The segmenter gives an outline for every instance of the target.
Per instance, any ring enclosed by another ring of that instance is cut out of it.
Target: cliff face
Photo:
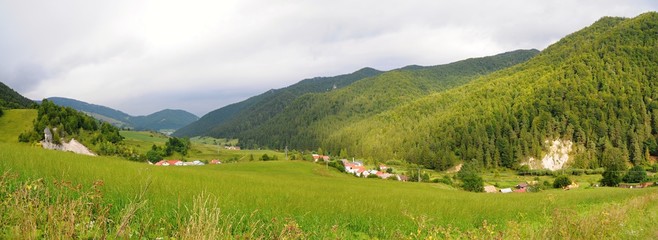
[[[41,145],[46,149],[56,150],[60,151],[64,151],[73,152],[73,153],[87,155],[92,156],[96,156],[96,154],[95,154],[82,144],[74,139],[71,139],[68,143],[64,142],[61,144],[52,143],[51,141],[41,141]]]
[[[573,144],[570,140],[564,140],[557,139],[552,141],[550,140],[545,140],[544,145],[546,153],[541,160],[533,158],[534,157],[529,158],[527,165],[529,165],[531,169],[547,169],[552,171],[559,170],[565,167],[568,162],[569,162]]]

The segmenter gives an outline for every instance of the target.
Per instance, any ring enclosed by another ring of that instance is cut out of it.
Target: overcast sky
[[[200,116],[210,111],[274,88],[282,88],[306,78],[350,73],[364,67],[388,70],[413,64],[424,65],[437,65],[472,57],[486,56],[517,49],[543,49],[566,35],[589,25],[603,16],[618,16],[633,17],[644,12],[658,10],[658,1],[593,0],[587,1],[524,1],[438,1],[336,0],[326,1],[242,0],[178,1],[156,0],[149,1],[119,0],[105,1],[83,0],[0,0],[0,80],[30,99],[60,96],[112,107],[133,115],[144,115],[166,108],[187,110]]]

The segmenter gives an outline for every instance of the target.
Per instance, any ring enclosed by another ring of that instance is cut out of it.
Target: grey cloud
[[[29,63],[25,63],[17,66],[12,72],[7,82],[9,83],[10,87],[19,92],[26,92],[31,90],[38,86],[45,79],[50,75],[44,67],[38,64]]]
[[[66,96],[100,104],[107,104],[134,114],[147,114],[162,108],[180,108],[201,114],[270,89],[284,87],[306,78],[344,74],[365,67],[387,70],[412,64],[435,65],[522,48],[544,48],[556,40],[607,15],[632,17],[642,12],[658,9],[658,4],[653,1],[622,1],[604,0],[560,1],[556,0],[538,1],[513,0],[509,1],[387,1],[375,0],[297,1],[291,0],[263,1],[113,1],[109,4],[63,0],[55,2],[45,1],[0,2],[0,66],[0,78],[30,97]]]

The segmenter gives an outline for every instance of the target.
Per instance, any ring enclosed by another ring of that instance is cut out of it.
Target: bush
[[[442,183],[447,185],[451,185],[453,184],[452,180],[449,176],[445,175],[443,177],[439,179],[440,178],[434,179],[436,182],[437,183]]]
[[[343,161],[331,161],[333,162],[329,162],[328,165],[329,166],[337,169],[341,172],[345,172],[345,168],[342,162]]]
[[[462,178],[462,188],[468,191],[475,192],[483,192],[484,190],[484,183],[482,178],[478,175],[474,173],[470,173],[472,174],[465,174]]]
[[[154,163],[155,163],[163,159],[163,153],[160,151],[156,149],[150,149],[146,154],[146,158],[149,162]]]
[[[268,161],[272,159],[266,154],[263,154],[260,158],[260,160],[264,161]]]
[[[562,188],[567,186],[571,184],[572,182],[569,178],[569,177],[565,175],[560,175],[562,176],[559,176],[554,180],[553,185],[554,188]]]
[[[618,186],[620,182],[621,184],[622,178],[622,176],[620,172],[613,170],[607,170],[602,173],[602,177],[601,184],[604,186]]]
[[[366,177],[369,178],[380,178],[375,174],[370,174]]]
[[[629,169],[625,176],[623,177],[623,181],[627,183],[640,183],[644,181],[647,177],[647,174],[645,170],[642,166],[634,166],[633,168]]]
[[[572,169],[571,172],[572,175],[577,176],[583,175],[585,172],[585,170],[583,169]]]

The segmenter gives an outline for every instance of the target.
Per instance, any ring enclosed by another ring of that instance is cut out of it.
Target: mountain
[[[571,145],[569,165],[576,168],[592,168],[612,166],[619,163],[641,165],[647,163],[651,155],[658,156],[658,37],[658,13],[653,12],[640,15],[632,19],[605,17],[588,27],[567,36],[544,50],[530,61],[488,75],[456,88],[426,96],[357,122],[352,122],[331,132],[320,140],[320,146],[333,152],[346,147],[351,154],[382,160],[401,159],[442,170],[464,161],[486,168],[504,167],[516,168],[532,159],[540,159],[546,153],[548,143],[558,140]]]
[[[82,111],[95,118],[112,124],[113,125],[119,127],[132,127],[130,120],[131,116],[123,112],[104,106],[89,103],[69,98],[55,97],[46,98],[57,105],[62,106],[70,107],[79,111]]]
[[[256,122],[245,119],[241,122],[233,122],[213,128],[206,134],[216,137],[226,137],[239,138],[241,146],[250,147],[264,146],[282,149],[286,146],[298,149],[314,149],[321,145],[322,139],[352,122],[356,122],[429,94],[460,86],[483,75],[526,61],[539,52],[536,50],[520,50],[487,57],[469,59],[448,64],[428,67],[412,66],[390,71],[371,77],[362,79],[344,88],[327,92],[306,94],[298,97],[279,113],[264,121]]]
[[[153,129],[157,130],[168,129],[178,129],[191,123],[199,119],[196,115],[183,110],[178,110],[166,109],[144,116],[131,117],[129,120],[133,125],[135,129]]]
[[[298,97],[307,93],[311,93],[324,92],[342,88],[351,84],[356,81],[381,74],[383,72],[370,68],[364,68],[353,73],[331,77],[318,77],[310,79],[306,79],[285,88],[279,89],[273,89],[259,95],[250,98],[244,101],[229,105],[213,111],[203,116],[197,121],[176,131],[173,136],[183,137],[184,136],[188,137],[206,135],[213,129],[221,126],[228,125],[240,124],[241,128],[247,129],[258,123],[265,121],[278,113]]]
[[[15,91],[8,86],[1,82],[0,83],[0,108],[8,108],[12,109],[17,108],[29,108],[34,105],[34,101],[26,98]]]
[[[145,116],[132,116],[123,112],[104,106],[88,103],[73,99],[57,97],[52,97],[47,99],[58,105],[69,107],[84,112],[93,117],[119,127],[131,128],[137,130],[165,130],[177,129],[196,121],[198,117],[188,112],[181,110],[173,110],[167,109]]]

